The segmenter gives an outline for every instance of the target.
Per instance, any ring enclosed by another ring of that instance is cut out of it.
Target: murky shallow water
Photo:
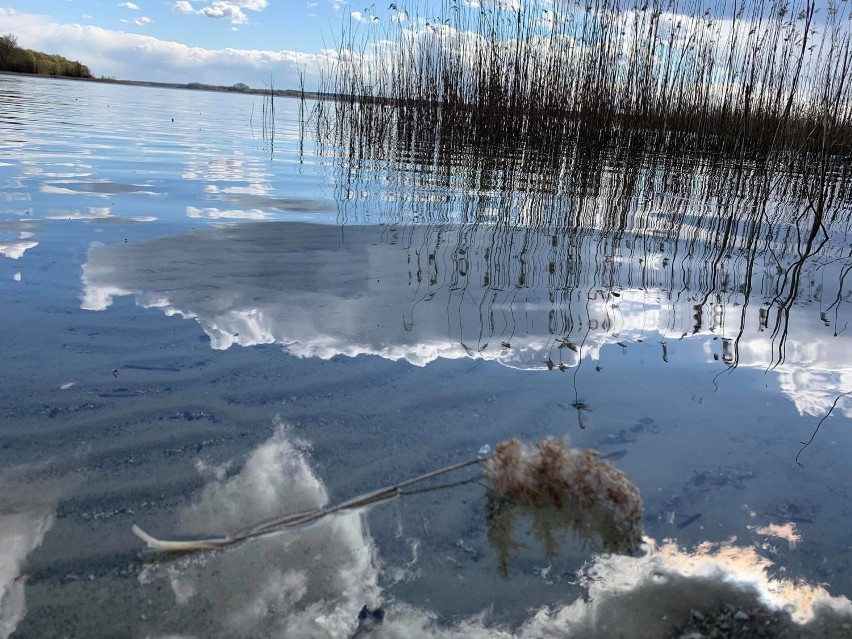
[[[755,216],[747,187],[733,197],[708,167],[589,162],[597,170],[547,183],[538,176],[450,163],[445,174],[411,171],[382,160],[361,168],[298,143],[297,102],[279,101],[274,153],[260,131],[260,98],[0,77],[0,316],[4,334],[0,383],[0,637],[383,636],[667,636],[688,623],[693,608],[710,613],[723,604],[785,609],[817,636],[845,636],[852,608],[849,463],[850,374],[848,201],[833,199],[824,243],[805,257],[796,203],[779,195]],[[546,436],[566,436],[578,447],[597,448],[627,473],[643,493],[648,548],[634,557],[601,554],[594,541],[556,527],[558,549],[546,548],[527,511],[515,511],[514,547],[501,546],[483,481],[412,495],[363,511],[337,515],[311,527],[218,551],[163,562],[129,532],[132,522],[163,537],[228,532],[269,516],[322,506],[476,455],[480,446],[514,437],[534,441]],[[382,625],[357,620],[362,607],[385,612]]]

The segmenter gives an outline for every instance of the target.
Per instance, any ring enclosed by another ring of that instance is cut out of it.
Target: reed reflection
[[[686,360],[685,341],[700,340],[706,351],[694,365],[719,367],[720,373],[738,366],[777,367],[781,387],[802,412],[815,414],[833,402],[832,389],[843,387],[851,373],[848,337],[819,319],[828,298],[842,323],[849,290],[839,288],[847,259],[839,245],[806,266],[810,287],[783,304],[775,297],[790,279],[770,254],[786,259],[779,250],[715,256],[699,239],[656,240],[628,231],[617,235],[593,229],[555,232],[548,228],[461,224],[332,227],[259,221],[119,246],[92,246],[83,269],[83,309],[106,310],[116,295],[135,295],[138,304],[198,321],[216,349],[276,342],[300,358],[369,354],[422,366],[439,358],[477,358],[527,370],[567,371],[586,359],[597,361],[606,347],[628,350],[640,342],[659,342],[659,366]]]
[[[586,359],[599,360],[602,348],[652,340],[659,342],[662,365],[679,356],[679,341],[695,338],[706,342],[707,360],[723,373],[744,365],[778,370],[783,388],[802,412],[819,413],[847,388],[847,301],[852,294],[846,277],[852,265],[849,246],[850,174],[841,157],[822,151],[795,153],[770,145],[739,146],[735,156],[668,138],[630,130],[609,136],[549,137],[546,144],[485,147],[460,126],[418,136],[375,135],[362,120],[346,120],[318,134],[318,152],[334,182],[341,228],[263,222],[204,230],[184,236],[119,247],[93,247],[83,273],[83,308],[103,311],[117,294],[136,294],[139,303],[200,321],[214,348],[278,342],[296,356],[375,355],[423,365],[438,358],[481,358],[523,369],[567,371]],[[233,211],[188,209],[189,215],[224,218]]]
[[[491,342],[495,332],[489,309],[511,289],[515,300],[532,290],[546,289],[549,304],[547,368],[573,366],[572,356],[595,330],[621,335],[630,304],[672,306],[661,326],[663,361],[668,361],[668,341],[709,332],[722,338],[721,351],[713,355],[730,369],[742,364],[779,369],[792,355],[794,367],[817,357],[789,344],[792,327],[807,322],[809,331],[828,329],[816,344],[843,348],[840,337],[847,328],[848,274],[852,261],[848,243],[850,216],[849,164],[826,151],[805,153],[784,150],[781,146],[741,145],[736,156],[703,149],[693,138],[646,136],[630,128],[603,139],[593,136],[531,146],[485,148],[475,136],[453,127],[412,139],[373,135],[360,119],[343,120],[327,131],[320,149],[335,174],[343,222],[379,219],[404,236],[407,226],[425,224],[433,243],[416,247],[418,283],[424,278],[433,287],[444,276],[450,289],[473,293],[484,310],[480,343]],[[811,308],[813,321],[797,320],[799,306]]]

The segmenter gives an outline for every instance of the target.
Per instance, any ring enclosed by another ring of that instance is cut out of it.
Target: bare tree
[[[11,56],[18,48],[17,37],[13,34],[10,33],[0,37],[0,65],[5,66]]]

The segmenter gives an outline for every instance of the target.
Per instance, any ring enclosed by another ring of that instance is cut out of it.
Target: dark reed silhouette
[[[847,162],[827,154],[782,154],[729,158],[713,152],[659,152],[639,142],[605,146],[577,143],[556,157],[547,149],[486,152],[458,139],[432,137],[405,148],[372,146],[356,137],[354,154],[331,143],[320,149],[333,169],[342,223],[377,222],[386,224],[387,241],[405,245],[418,300],[444,295],[460,301],[468,294],[481,302],[480,338],[466,344],[474,350],[513,339],[500,328],[500,311],[526,290],[546,290],[550,303],[551,365],[559,371],[584,347],[583,331],[602,329],[617,333],[612,307],[623,290],[650,291],[672,312],[666,323],[670,339],[708,331],[725,336],[721,362],[732,368],[739,363],[741,338],[763,331],[772,336],[772,367],[784,362],[792,307],[810,304],[823,325],[832,325],[836,337],[845,330],[848,283],[846,275],[852,267],[848,238],[852,197]],[[407,322],[414,323],[416,302]]]
[[[657,148],[697,149],[735,154],[784,151],[848,154],[852,137],[849,72],[851,61],[848,2],[832,2],[820,13],[814,0],[756,2],[722,0],[700,3],[689,0],[609,0],[464,3],[459,0],[431,2],[401,0],[384,11],[372,9],[348,18],[339,36],[333,63],[323,70],[319,92],[337,99],[319,103],[314,114],[318,132],[351,144],[414,143],[432,137],[460,136],[475,145],[558,149],[569,143],[622,143],[637,138]]]
[[[852,145],[849,3],[832,2],[821,11],[814,0],[784,2],[591,0],[585,3],[500,2],[470,4],[446,0],[440,4],[412,1],[353,15],[345,24],[337,44],[337,63],[324,70],[323,91],[336,99],[317,102],[309,116],[321,153],[337,164],[342,220],[363,219],[359,199],[390,193],[379,217],[395,223],[462,224],[471,228],[437,233],[438,242],[459,237],[450,287],[463,288],[475,271],[489,290],[544,281],[531,256],[557,248],[545,266],[554,297],[554,339],[577,324],[564,309],[583,269],[594,268],[602,296],[636,283],[693,298],[695,334],[731,302],[740,305],[739,329],[725,344],[722,362],[736,367],[749,305],[760,300],[760,327],[773,335],[772,367],[783,362],[791,308],[805,298],[819,299],[825,323],[833,312],[836,331],[844,330],[839,310],[844,301],[845,275],[852,266],[845,243],[849,221],[849,162]],[[825,264],[840,264],[834,301],[810,284]],[[483,266],[465,248],[468,233],[494,236]],[[621,282],[616,263],[637,260],[640,269]],[[435,248],[422,247],[428,257],[429,285],[437,284]],[[583,264],[583,243],[593,237],[598,248],[593,264]],[[561,369],[559,357],[547,359],[548,368]]]

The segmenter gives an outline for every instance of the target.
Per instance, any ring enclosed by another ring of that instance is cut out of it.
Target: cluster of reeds
[[[653,144],[730,152],[775,149],[849,154],[852,138],[851,58],[848,3],[832,1],[820,12],[816,0],[771,0],[763,3],[740,0],[588,0],[584,2],[529,0],[524,1],[398,0],[385,11],[376,9],[354,12],[345,21],[332,65],[325,69],[319,91],[337,99],[318,108],[318,131],[351,146],[393,143],[408,148],[438,137],[460,136],[476,145],[489,144],[507,148],[562,147],[567,140],[606,143],[635,137]]]

